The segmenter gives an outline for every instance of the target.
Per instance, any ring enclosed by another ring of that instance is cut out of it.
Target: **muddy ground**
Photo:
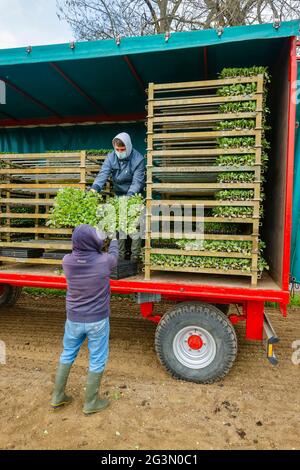
[[[260,343],[244,341],[244,324],[237,325],[239,351],[237,361],[228,376],[221,382],[211,385],[199,385],[173,380],[160,366],[154,350],[155,325],[140,318],[137,306],[128,299],[115,299],[112,303],[110,357],[103,383],[103,392],[110,396],[112,402],[110,407],[102,413],[88,417],[82,414],[82,405],[87,367],[87,347],[82,350],[71,373],[69,388],[75,400],[68,408],[52,411],[49,405],[56,364],[59,357],[65,317],[64,298],[23,295],[17,305],[9,310],[2,310],[0,316],[0,340],[5,341],[7,349],[7,365],[0,365],[0,449],[223,449],[291,449],[300,447],[300,366],[292,363],[292,342],[300,339],[300,309],[290,309],[288,319],[283,319],[278,310],[269,310],[274,326],[281,340],[276,349],[280,364],[274,368],[268,363]],[[160,306],[160,312],[164,311],[169,306]]]

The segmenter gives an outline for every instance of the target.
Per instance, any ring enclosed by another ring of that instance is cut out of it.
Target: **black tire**
[[[179,304],[163,316],[156,329],[155,342],[156,352],[163,367],[175,378],[198,383],[212,383],[223,378],[230,370],[236,358],[237,352],[237,340],[235,330],[226,315],[213,305],[199,302],[188,303]],[[190,347],[189,340],[183,338],[192,336],[197,339],[197,335],[203,339],[203,344],[195,353]],[[189,329],[196,332],[195,334],[190,333]]]
[[[13,306],[18,300],[21,295],[22,291],[22,287],[14,286],[5,284],[1,286],[0,297],[0,308],[9,307]]]

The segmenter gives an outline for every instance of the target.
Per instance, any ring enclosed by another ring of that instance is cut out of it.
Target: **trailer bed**
[[[249,279],[231,276],[232,277],[211,275],[182,273],[155,272],[150,280],[144,280],[144,273],[119,280],[111,280],[111,288],[113,292],[127,294],[140,292],[170,296],[174,295],[179,296],[191,296],[208,299],[211,296],[218,298],[226,299],[230,302],[242,302],[246,299],[262,301],[284,302],[288,300],[289,292],[282,290],[272,277],[265,271],[257,286],[251,286]],[[19,263],[12,263],[1,266],[0,271],[0,283],[7,283],[33,287],[66,288],[66,280],[63,274],[57,273],[57,267],[49,265],[36,265],[29,268],[27,264],[21,262]]]

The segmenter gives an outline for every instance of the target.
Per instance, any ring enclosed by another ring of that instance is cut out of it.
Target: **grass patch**
[[[49,296],[54,296],[65,297],[66,295],[66,290],[64,289],[39,288],[37,288],[23,287],[23,292],[30,295]],[[133,294],[113,294],[110,296],[114,299],[125,299],[125,298],[129,299],[133,298]]]
[[[295,294],[295,295],[290,297],[290,303],[287,305],[290,307],[300,307],[300,294]],[[278,303],[272,302],[265,302],[265,306],[267,307],[278,308]]]
[[[24,293],[32,295],[51,296],[64,296],[66,295],[66,291],[65,289],[61,289],[41,288],[35,288],[25,287],[23,290]]]

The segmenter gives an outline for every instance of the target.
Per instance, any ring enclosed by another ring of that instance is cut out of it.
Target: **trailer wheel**
[[[181,379],[198,383],[212,383],[222,378],[228,373],[234,362],[237,354],[237,340],[235,330],[225,314],[212,304],[198,303],[181,303],[163,316],[157,327],[155,338],[155,347],[160,361],[164,368],[175,378]]]
[[[18,300],[22,292],[22,287],[14,286],[6,284],[2,285],[0,285],[0,308],[13,306]]]

